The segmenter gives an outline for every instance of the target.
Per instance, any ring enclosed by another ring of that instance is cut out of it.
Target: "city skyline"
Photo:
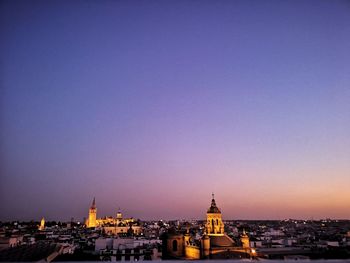
[[[223,211],[224,219],[319,219],[323,218],[350,219],[350,88],[350,53],[347,48],[350,41],[350,5],[348,1],[302,1],[148,1],[1,1],[0,6],[0,54],[1,58],[0,129],[0,192],[2,214],[0,220],[40,220],[42,216],[50,220],[68,220],[72,217],[80,220],[85,216],[94,196],[101,215],[113,215],[119,206],[125,214],[142,220],[157,219],[202,219],[212,191]]]

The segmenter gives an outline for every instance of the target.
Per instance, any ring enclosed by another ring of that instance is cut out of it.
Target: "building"
[[[93,228],[97,226],[96,221],[97,214],[97,210],[95,200],[95,198],[94,198],[91,206],[89,210],[89,213],[88,218],[86,222],[86,226],[89,228]]]
[[[222,218],[220,209],[216,206],[216,203],[214,198],[214,194],[212,194],[212,200],[211,205],[208,210],[207,212],[206,231],[207,235],[212,236],[224,236],[224,223],[222,222]]]
[[[97,218],[97,211],[96,202],[95,198],[94,198],[91,206],[89,212],[88,218],[85,223],[87,228],[102,228],[105,233],[113,235],[121,234],[130,235],[140,235],[142,232],[142,228],[139,221],[132,218],[125,218],[124,220],[120,208],[115,217],[109,216],[111,217]]]
[[[38,229],[41,231],[43,231],[45,228],[45,220],[46,219],[42,218]]]
[[[96,239],[95,246],[95,253],[98,253],[100,256],[100,260],[105,261],[132,261],[155,260],[159,260],[161,257],[161,253],[158,249],[159,243],[149,244],[147,241],[149,240],[137,240],[133,238],[103,238],[99,237],[101,238]]]
[[[242,247],[245,248],[250,248],[250,241],[248,236],[245,231],[246,230],[243,230],[243,234],[242,234],[240,239],[241,241]]]
[[[221,210],[217,206],[213,193],[211,204],[207,212],[206,217],[205,230],[203,235],[197,239],[191,236],[188,229],[186,233],[180,233],[173,229],[164,234],[162,239],[163,243],[163,259],[172,259],[176,258],[181,259],[218,259],[241,258],[250,258],[255,257],[255,250],[249,247],[249,236],[244,232],[241,237],[238,244],[224,232],[224,225],[222,218]]]
[[[16,247],[22,244],[23,242],[23,236],[21,235],[15,235],[10,237],[0,236],[0,251],[4,249]]]

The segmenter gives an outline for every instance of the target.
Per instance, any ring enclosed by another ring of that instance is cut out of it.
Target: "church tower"
[[[89,210],[89,216],[87,222],[87,224],[86,224],[88,228],[96,227],[97,224],[96,223],[97,210],[95,202],[95,198],[94,198],[91,206]]]
[[[214,198],[214,194],[212,194],[212,199],[210,208],[207,211],[206,233],[207,235],[216,236],[223,236],[224,234],[224,225],[222,221],[221,211],[220,210],[216,205],[215,199]]]
[[[42,218],[40,223],[39,230],[41,231],[45,229],[45,220],[46,219]]]
[[[243,233],[240,238],[242,245],[243,248],[249,248],[250,246],[250,241],[248,236],[245,231],[244,229],[243,232]]]
[[[118,223],[122,222],[122,214],[120,208],[118,208],[118,211],[116,217],[117,224],[120,224]]]

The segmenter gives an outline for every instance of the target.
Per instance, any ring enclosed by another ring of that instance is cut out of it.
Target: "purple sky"
[[[350,218],[350,1],[198,1],[1,1],[0,6],[0,85],[0,177],[1,220],[46,218],[52,220],[82,219],[87,214],[92,198],[96,197],[99,216],[114,215],[119,206],[126,215],[144,219],[204,218],[213,191],[225,219]]]

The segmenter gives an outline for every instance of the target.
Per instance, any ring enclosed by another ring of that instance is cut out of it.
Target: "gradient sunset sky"
[[[125,215],[143,219],[204,219],[213,192],[225,219],[350,218],[350,1],[198,1],[106,1],[1,1],[0,6],[0,174],[1,220],[39,220],[42,216],[49,220],[80,220],[87,215],[92,199],[96,197],[98,216],[114,215],[119,206]]]

